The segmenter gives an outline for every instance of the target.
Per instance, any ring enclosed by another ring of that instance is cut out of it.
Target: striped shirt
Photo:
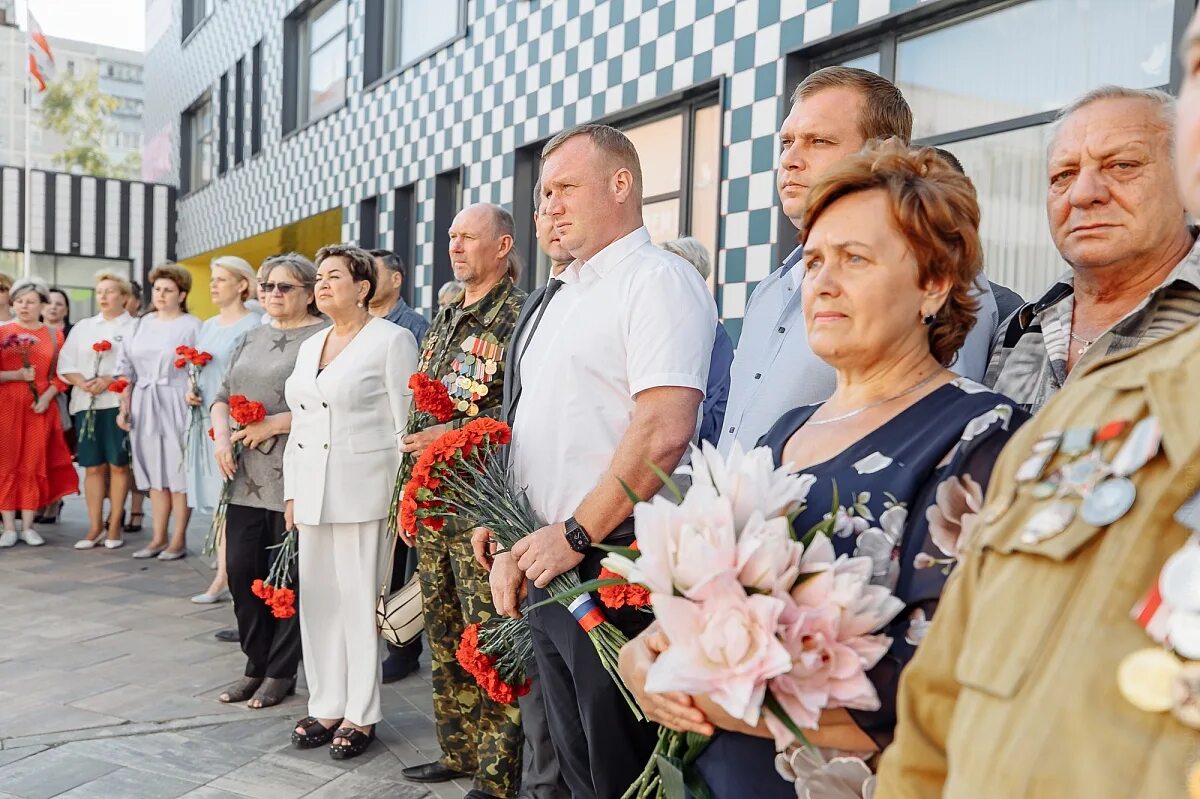
[[[1005,395],[1027,411],[1035,412],[1068,381],[1067,367],[1074,302],[1073,272],[1068,270],[1051,287],[1043,297],[1022,307],[999,329],[984,383],[998,393]],[[1107,357],[1162,338],[1200,319],[1200,239],[1197,239],[1189,253],[1145,300],[1096,340],[1078,360],[1071,372],[1082,374],[1085,366]]]

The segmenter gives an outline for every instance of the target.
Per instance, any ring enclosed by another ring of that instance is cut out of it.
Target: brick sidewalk
[[[297,696],[274,708],[256,711],[217,702],[219,690],[239,677],[245,661],[237,646],[216,641],[211,633],[234,624],[230,605],[195,606],[187,598],[206,589],[212,573],[198,553],[208,519],[194,519],[189,532],[190,558],[176,562],[134,561],[129,555],[148,540],[148,533],[130,535],[124,549],[75,551],[70,547],[86,530],[81,498],[68,498],[59,525],[39,527],[48,545],[34,549],[21,544],[0,552],[0,799],[96,798],[101,799],[210,799],[328,797],[460,799],[470,785],[451,783],[427,789],[402,780],[400,768],[437,757],[427,661],[420,674],[383,688],[384,721],[370,752],[349,762],[333,761],[324,748],[301,753],[289,745],[290,722],[306,714],[302,682]]]

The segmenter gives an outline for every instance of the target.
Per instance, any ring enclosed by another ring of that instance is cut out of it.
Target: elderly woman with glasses
[[[196,348],[211,355],[213,360],[201,370],[196,391],[189,391],[186,398],[188,405],[202,409],[201,431],[207,431],[212,425],[208,410],[221,384],[232,353],[244,334],[259,324],[259,316],[248,309],[245,304],[255,291],[256,273],[244,259],[231,255],[221,255],[211,261],[209,288],[212,301],[219,313],[202,324]],[[187,441],[187,500],[190,508],[210,515],[215,509],[221,492],[222,476],[215,467],[213,441],[205,434],[192,434]],[[219,548],[216,559],[216,572],[208,590],[191,598],[196,604],[210,604],[223,600],[228,583],[224,552]]]
[[[253,709],[274,706],[294,691],[301,650],[299,618],[278,619],[251,591],[253,581],[266,578],[272,561],[271,548],[281,543],[286,530],[284,515],[283,459],[291,426],[291,413],[284,398],[285,381],[292,372],[302,343],[327,325],[314,305],[315,268],[305,257],[292,253],[268,258],[259,274],[266,278],[257,284],[270,324],[251,326],[233,351],[223,381],[211,400],[216,466],[223,478],[232,480],[232,493],[226,516],[225,557],[241,645],[247,660],[243,678],[218,696],[224,703],[245,702]],[[235,394],[265,404],[267,417],[232,433],[229,402]],[[233,444],[241,444],[241,455],[235,458]]]
[[[20,540],[31,546],[40,546],[45,542],[34,528],[36,510],[78,491],[78,479],[62,433],[61,420],[53,399],[67,387],[55,376],[53,365],[63,344],[63,335],[41,322],[41,314],[49,298],[49,289],[39,278],[18,281],[11,290],[16,320],[0,326],[0,427],[5,445],[0,446],[0,513],[3,519],[0,547],[11,547],[17,542],[16,515],[19,510],[22,521]]]

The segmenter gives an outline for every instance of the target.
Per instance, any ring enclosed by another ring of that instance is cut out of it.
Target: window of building
[[[250,152],[252,156],[261,151],[262,147],[262,41],[254,45],[251,56],[251,83]]]
[[[466,34],[466,0],[447,0],[441,4],[422,0],[366,0],[365,18],[364,77],[368,85],[383,76],[416,63],[448,46]]]
[[[240,164],[244,157],[244,129],[245,107],[245,59],[241,58],[237,61],[234,72],[234,104],[233,161],[235,165]]]
[[[346,97],[347,65],[347,0],[323,0],[287,20],[285,24],[285,95],[284,122],[285,132],[289,132],[326,115],[343,105]]]
[[[378,236],[379,196],[373,196],[359,201],[359,245],[366,250],[379,248]]]
[[[218,174],[223,175],[228,171],[228,149],[229,73],[227,72],[220,76],[219,87],[217,121],[217,130]]]
[[[183,192],[194,191],[211,182],[213,173],[214,125],[213,103],[210,96],[206,96],[182,115],[182,124],[181,180],[183,184],[182,188]]]
[[[214,10],[215,0],[182,0],[182,37],[186,40],[192,32],[200,26]]]
[[[789,85],[794,86],[809,70],[837,62],[879,72],[900,86],[914,114],[913,143],[943,147],[959,158],[977,190],[982,212],[981,235],[985,249],[984,265],[988,278],[1014,289],[1028,300],[1036,299],[1065,267],[1052,242],[1045,213],[1046,155],[1052,121],[1062,107],[1087,90],[1104,84],[1169,89],[1174,85],[1172,43],[1178,41],[1193,4],[1188,0],[1144,0],[1132,16],[1125,0],[1026,0],[1014,3],[992,3],[971,13],[918,13],[875,40],[828,45],[837,49],[804,58],[802,53],[789,58]]]
[[[436,312],[436,294],[443,284],[455,279],[448,250],[449,230],[454,218],[462,207],[462,168],[456,168],[437,175],[435,179],[434,197],[433,276],[434,308]]]
[[[402,289],[402,294],[410,306],[416,307],[415,293],[416,275],[415,241],[417,207],[415,185],[411,184],[395,190],[393,197],[393,232],[392,249],[405,263],[405,280]]]

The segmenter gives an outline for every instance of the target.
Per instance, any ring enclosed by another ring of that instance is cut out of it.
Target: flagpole
[[[31,156],[31,111],[33,90],[32,83],[32,73],[26,64],[25,75],[25,85],[24,152],[24,204],[23,213],[24,217],[23,236],[24,253],[23,260],[23,273],[26,278],[32,277],[31,248],[32,233],[31,228],[31,173],[32,169]],[[25,3],[26,19],[26,39],[31,35],[29,0]]]

